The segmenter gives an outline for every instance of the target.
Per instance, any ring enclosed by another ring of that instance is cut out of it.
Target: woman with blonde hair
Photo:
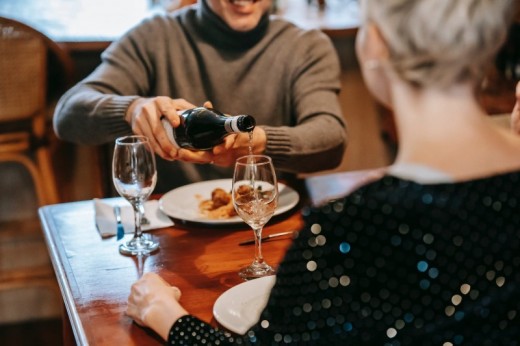
[[[514,2],[505,0],[363,0],[363,25],[358,34],[356,49],[365,80],[371,92],[382,102],[393,108],[399,137],[399,149],[395,163],[378,179],[367,184],[345,197],[320,206],[304,209],[305,227],[294,240],[279,268],[275,285],[258,323],[243,336],[230,336],[212,328],[183,309],[174,290],[156,274],[147,274],[133,286],[127,312],[138,323],[152,328],[171,344],[204,344],[415,345],[518,345],[520,341],[520,151],[520,138],[511,131],[494,126],[476,100],[474,91],[485,69],[504,40],[511,20]]]

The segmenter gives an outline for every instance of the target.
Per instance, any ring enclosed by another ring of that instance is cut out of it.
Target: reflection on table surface
[[[98,50],[106,48],[108,44],[122,35],[129,29],[145,18],[157,13],[165,13],[165,6],[168,6],[168,0],[147,0],[0,0],[0,15],[21,21],[36,28],[57,42],[66,44],[70,50]],[[304,28],[319,28],[332,35],[354,34],[359,22],[358,0],[329,0],[323,10],[316,5],[309,5],[303,0],[281,0],[278,14]]]

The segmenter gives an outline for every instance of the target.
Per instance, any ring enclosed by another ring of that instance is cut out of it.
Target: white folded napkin
[[[121,208],[121,220],[126,234],[127,233],[134,233],[134,213],[130,204],[124,200],[116,199],[108,199],[104,200],[98,199],[94,199],[95,217],[96,226],[102,238],[116,236],[117,224],[113,206],[118,204]],[[160,210],[158,200],[151,200],[144,203],[145,216],[151,222],[146,225],[142,225],[142,230],[145,231],[172,226],[174,223],[171,219]]]

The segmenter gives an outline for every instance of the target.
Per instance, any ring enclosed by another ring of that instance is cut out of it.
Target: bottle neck
[[[226,131],[229,133],[234,132],[241,132],[241,131],[238,126],[238,122],[239,116],[232,116],[225,120],[224,126]]]

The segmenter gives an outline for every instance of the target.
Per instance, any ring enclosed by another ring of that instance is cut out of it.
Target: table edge
[[[58,250],[59,244],[57,243],[50,230],[50,224],[54,223],[52,212],[53,206],[49,205],[38,208],[38,212],[49,254],[55,273],[62,295],[65,307],[74,333],[74,337],[78,345],[89,345],[87,338],[81,325],[82,325],[78,312],[75,306],[72,291],[65,278],[66,271],[62,261],[60,259],[60,254]]]

